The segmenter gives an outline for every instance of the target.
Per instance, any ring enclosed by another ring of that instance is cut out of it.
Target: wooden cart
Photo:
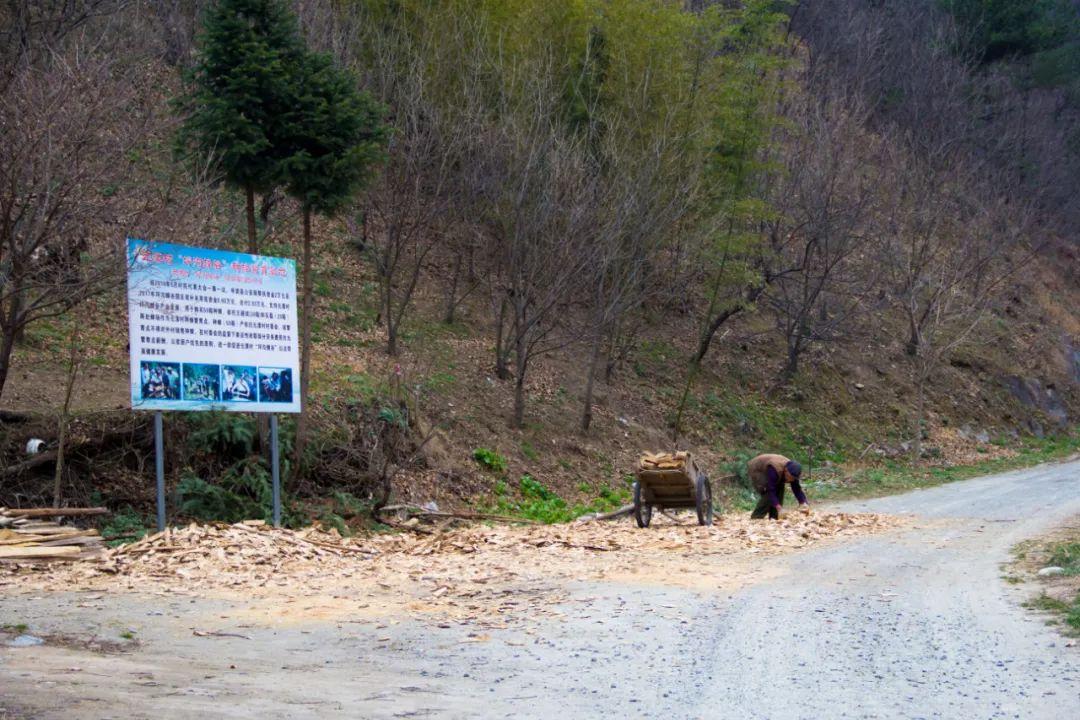
[[[688,453],[678,453],[670,455],[646,455],[640,460],[633,487],[634,501],[634,516],[639,528],[648,527],[651,521],[653,509],[695,509],[699,525],[711,525],[713,521],[712,492],[708,476],[699,469]]]

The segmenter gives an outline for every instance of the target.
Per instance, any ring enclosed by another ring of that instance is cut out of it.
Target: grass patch
[[[911,467],[900,461],[888,461],[883,466],[858,470],[846,477],[827,476],[820,479],[812,477],[802,483],[812,501],[839,500],[858,497],[874,497],[893,494],[1023,468],[1066,457],[1080,450],[1080,435],[1026,439],[1013,457],[989,459],[972,465],[941,467]]]
[[[507,469],[507,460],[496,451],[483,447],[473,450],[473,459],[484,469],[497,473],[505,473]]]
[[[1036,582],[1042,588],[1040,594],[1023,603],[1024,607],[1046,615],[1045,624],[1056,626],[1067,637],[1080,637],[1080,588],[1074,578],[1080,574],[1080,529],[1070,525],[1063,534],[1055,532],[1053,536],[1026,540],[1013,547],[1012,552],[1015,559],[1011,566],[1003,568],[1005,582],[1014,582],[1013,572],[1021,570],[1021,580]],[[1038,568],[1053,566],[1063,568],[1064,574],[1044,577],[1037,574]]]
[[[1080,593],[1078,593],[1071,603],[1049,596],[1045,592],[1024,604],[1028,608],[1054,616],[1054,621],[1047,624],[1065,623],[1065,635],[1076,637],[1080,635]]]
[[[522,441],[520,447],[522,453],[524,457],[533,462],[539,461],[540,453],[532,444],[527,441]]]
[[[458,381],[457,377],[451,372],[447,371],[441,371],[430,374],[422,383],[422,388],[425,392],[438,395],[443,394],[451,390],[457,385]],[[451,364],[450,369],[454,369]]]
[[[1057,543],[1051,546],[1048,565],[1063,567],[1065,575],[1073,576],[1080,575],[1080,541],[1073,541]]]
[[[148,518],[141,515],[129,506],[113,514],[105,525],[101,529],[101,535],[108,546],[113,547],[137,541],[152,531]]]
[[[599,490],[595,498],[586,503],[571,504],[530,475],[523,475],[519,481],[519,498],[509,498],[509,488],[502,482],[496,487],[493,502],[481,507],[482,511],[525,519],[545,524],[563,523],[571,521],[587,513],[606,512],[616,509],[626,503],[629,498],[629,488],[615,489],[605,485]]]
[[[30,627],[24,623],[16,623],[14,624],[5,624],[0,627],[0,629],[7,633],[16,634],[25,634]]]
[[[858,443],[844,435],[840,426],[832,423],[821,414],[804,411],[796,407],[772,405],[757,397],[725,392],[709,392],[695,400],[694,409],[712,423],[717,434],[725,434],[735,437],[743,437],[753,441],[753,447],[768,447],[770,451],[794,457],[806,457],[808,448],[813,450],[815,464],[826,461],[842,462]]]

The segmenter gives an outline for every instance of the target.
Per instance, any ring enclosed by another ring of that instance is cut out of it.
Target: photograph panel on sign
[[[291,403],[293,399],[293,384],[292,369],[285,367],[259,367],[259,402],[268,402]]]
[[[180,400],[180,363],[153,361],[140,361],[140,374],[141,400]]]
[[[220,365],[206,364],[183,363],[183,400],[188,401],[214,402],[221,400],[220,385]]]
[[[257,402],[257,376],[258,372],[256,366],[230,365],[223,365],[221,379],[221,399],[226,402]]]

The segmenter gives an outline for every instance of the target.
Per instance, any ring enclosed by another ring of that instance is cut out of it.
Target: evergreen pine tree
[[[196,62],[187,79],[188,91],[179,102],[186,115],[180,138],[182,147],[200,158],[208,158],[226,184],[240,189],[246,194],[246,214],[249,252],[257,253],[254,201],[256,192],[269,192],[281,179],[281,164],[287,150],[282,141],[282,120],[294,107],[293,95],[297,86],[297,74],[303,70],[305,51],[295,17],[284,0],[217,0],[205,13]]]
[[[298,472],[306,438],[306,413],[310,363],[311,319],[313,315],[311,218],[314,212],[331,217],[348,204],[371,176],[375,165],[383,158],[387,129],[383,122],[384,109],[367,94],[358,90],[356,80],[348,73],[336,67],[329,55],[309,54],[304,59],[293,109],[284,119],[288,127],[285,133],[289,154],[282,167],[288,193],[300,202],[303,216],[303,302],[301,312],[301,383],[302,411],[298,421],[294,446],[295,459],[293,467]]]

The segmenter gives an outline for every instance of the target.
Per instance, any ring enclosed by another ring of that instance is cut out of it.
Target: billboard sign
[[[300,412],[296,282],[296,265],[292,259],[253,255],[133,239],[127,241],[130,359],[132,408],[139,410],[219,410],[279,413]]]

